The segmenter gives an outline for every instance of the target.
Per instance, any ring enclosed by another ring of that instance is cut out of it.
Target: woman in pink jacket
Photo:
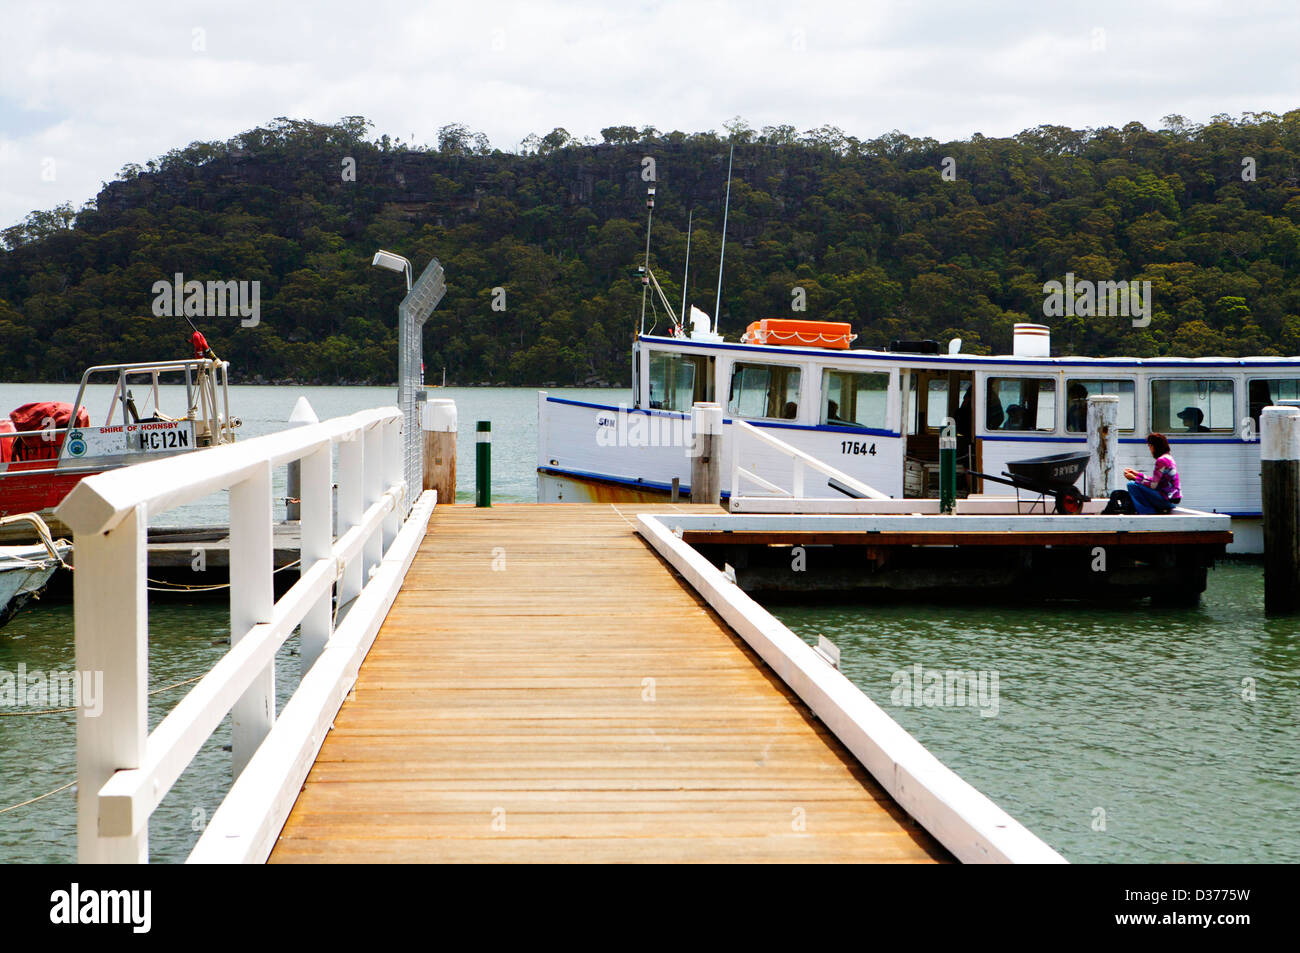
[[[1167,513],[1181,503],[1181,491],[1178,470],[1171,453],[1169,441],[1162,433],[1154,432],[1148,435],[1147,444],[1155,462],[1152,474],[1148,476],[1131,468],[1125,469],[1124,474],[1129,481],[1127,489],[1114,491],[1104,513],[1124,513],[1147,514]]]

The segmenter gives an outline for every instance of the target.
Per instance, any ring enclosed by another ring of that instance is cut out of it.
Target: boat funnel
[[[1050,357],[1050,330],[1047,326],[1027,323],[1016,323],[1014,327],[1013,342],[1013,356],[1020,357]]]

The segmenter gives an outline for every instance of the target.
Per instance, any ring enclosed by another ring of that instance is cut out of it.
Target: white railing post
[[[270,461],[264,461],[257,472],[232,486],[229,499],[230,531],[229,555],[231,648],[248,635],[254,625],[271,622],[274,610],[274,582]],[[274,666],[272,661],[257,677],[232,708],[232,749],[233,773],[236,779],[272,727],[275,705]]]
[[[364,482],[363,440],[360,434],[353,434],[339,442],[338,497],[338,521],[337,534],[340,538],[350,529],[360,523],[365,508],[363,500]],[[353,558],[347,566],[339,583],[338,604],[341,616],[360,592],[363,585],[362,560]]]
[[[804,498],[804,460],[796,456],[793,461],[792,496],[795,498]]]
[[[99,832],[99,791],[116,771],[140,768],[145,756],[147,740],[148,638],[146,577],[146,506],[138,505],[107,533],[78,533],[75,537],[74,609],[76,667],[82,678],[102,679],[98,712],[83,706],[77,710],[78,856],[79,863],[145,863],[148,859],[148,824],[132,836],[103,837]]]
[[[393,420],[381,426],[384,448],[384,461],[381,485],[385,488],[397,485],[401,490],[404,498],[395,502],[393,509],[384,520],[383,528],[382,551],[386,554],[400,530],[403,516],[408,510],[414,494],[419,493],[417,489],[406,484],[404,460],[405,446],[401,420]]]
[[[384,426],[374,425],[366,430],[364,436],[364,511],[381,498],[384,491],[384,476],[387,469],[384,444]],[[370,575],[382,560],[383,548],[383,534],[381,530],[367,536],[363,549],[363,586],[369,581]]]
[[[332,528],[333,502],[331,472],[331,445],[327,445],[301,459],[300,464],[300,496],[301,502],[300,537],[300,576],[321,560],[330,558],[333,543]],[[300,628],[300,671],[305,675],[323,651],[332,633],[333,621],[332,592],[326,591],[304,618]]]
[[[314,753],[339,701],[337,679],[350,680],[391,602],[417,548],[424,527],[403,526],[404,442],[398,410],[385,408],[206,451],[203,456],[161,459],[86,478],[56,511],[75,533],[78,571],[74,579],[78,677],[95,679],[77,715],[78,855],[83,862],[148,862],[149,817],[228,713],[232,719],[233,791],[251,792],[271,815],[284,808],[307,774],[304,759]],[[150,733],[148,729],[147,528],[149,517],[222,490],[230,491],[230,596],[231,648]],[[300,463],[302,512],[301,576],[278,602],[274,597],[272,467],[293,462]],[[282,731],[276,715],[275,658],[296,628],[302,633],[303,680],[292,697],[298,703],[307,685],[312,700],[286,709],[297,721]],[[257,827],[259,838],[275,838],[284,816],[272,824],[233,807],[233,824]],[[339,443],[339,518],[337,536],[331,521],[333,443]],[[337,583],[341,606],[357,613],[335,632],[333,594]],[[302,706],[320,703],[329,713],[304,716]],[[283,745],[295,746],[292,765],[283,764]],[[433,501],[427,499],[418,511],[427,520]],[[222,839],[223,851],[239,853],[239,846]],[[270,847],[260,839],[260,859]]]

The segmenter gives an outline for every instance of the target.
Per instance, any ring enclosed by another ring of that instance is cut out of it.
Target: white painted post
[[[805,482],[805,475],[804,462],[802,458],[796,457],[793,462],[792,496],[796,499],[802,499],[804,496]]]
[[[290,462],[287,466],[286,493],[286,519],[290,521],[301,520],[301,504],[293,500],[301,500],[301,472],[299,460]],[[305,396],[300,396],[295,404],[288,420],[290,427],[319,423],[319,419]]]
[[[720,502],[723,417],[721,405],[714,402],[695,402],[692,407],[692,422],[694,438],[691,465],[691,503],[711,503],[715,505]]]
[[[1087,397],[1087,441],[1089,457],[1086,473],[1086,492],[1093,498],[1107,499],[1115,486],[1115,469],[1118,452],[1118,420],[1119,397],[1115,395],[1099,395]]]
[[[332,542],[332,512],[331,445],[327,444],[300,460],[302,514],[300,530],[300,575],[305,574],[318,560],[331,558]],[[300,671],[304,677],[322,653],[332,634],[333,626],[332,593],[327,591],[302,621],[300,629]]]
[[[385,428],[381,425],[373,425],[364,432],[364,509],[368,509],[382,496],[384,489],[384,475],[387,468],[384,441]],[[364,566],[363,571],[363,585],[370,580],[370,575],[382,560],[383,546],[383,534],[381,529],[370,534],[363,547]]]
[[[271,622],[274,613],[272,512],[271,499],[271,468],[269,460],[263,462],[257,473],[232,486],[230,492],[230,547],[229,551],[231,643],[232,648],[248,635],[254,625]],[[232,708],[232,750],[233,774],[237,778],[271,728],[275,715],[274,663],[270,663],[259,675]]]
[[[137,506],[108,533],[75,534],[74,613],[76,670],[96,680],[102,672],[101,710],[96,716],[83,705],[76,713],[77,747],[78,862],[83,863],[146,863],[148,859],[148,827],[131,836],[103,837],[99,835],[99,791],[116,771],[140,768],[145,755],[148,726],[147,708],[148,662],[146,507]]]
[[[405,443],[402,431],[402,421],[395,420],[382,425],[384,453],[384,462],[380,482],[384,491],[395,485],[403,488],[406,498],[406,502],[399,501],[385,519],[383,525],[382,552],[386,554],[400,530],[404,514],[409,511],[409,504],[412,494],[418,496],[419,491],[414,487],[404,485],[404,461]]]
[[[359,433],[339,442],[338,488],[338,519],[337,536],[342,537],[350,529],[360,523],[364,508],[363,498],[364,482],[363,439]],[[348,563],[338,587],[338,604],[342,615],[346,608],[359,594],[363,585],[362,558],[354,558]]]

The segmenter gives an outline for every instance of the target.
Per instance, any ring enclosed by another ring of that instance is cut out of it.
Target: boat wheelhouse
[[[1155,430],[1168,435],[1181,472],[1185,507],[1233,516],[1234,551],[1256,552],[1262,549],[1258,430],[1261,408],[1281,401],[1300,400],[1300,358],[1099,358],[1050,356],[1049,329],[1036,325],[1017,325],[1012,355],[963,355],[956,340],[944,354],[935,342],[894,342],[887,351],[792,344],[727,343],[708,330],[680,336],[638,335],[633,348],[633,404],[612,406],[539,394],[538,494],[541,501],[663,500],[675,485],[689,494],[692,403],[720,402],[724,414],[723,473],[731,472],[730,424],[742,419],[894,498],[938,497],[939,432],[950,417],[957,433],[958,494],[1009,495],[1012,491],[973,475],[1002,473],[1010,461],[1086,448],[1087,398],[1104,394],[1118,396],[1119,468],[1151,469],[1145,434]],[[809,485],[806,497],[839,497],[833,486]],[[789,470],[774,457],[769,468],[774,480]]]

